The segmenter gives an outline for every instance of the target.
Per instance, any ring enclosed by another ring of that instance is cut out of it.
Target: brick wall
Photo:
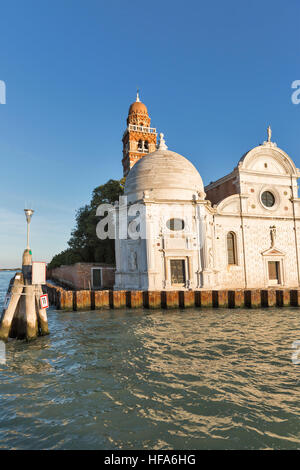
[[[101,268],[102,272],[102,288],[113,288],[114,284],[115,272],[115,268],[114,266],[102,263],[77,263],[73,265],[63,265],[57,268],[50,270],[47,274],[48,278],[58,282],[73,289],[92,289],[92,280],[91,276],[92,268]]]
[[[237,193],[238,192],[236,186],[233,182],[235,178],[235,176],[232,177],[232,178],[219,183],[214,183],[210,185],[209,185],[205,188],[206,194],[206,198],[211,201],[212,205],[216,204],[223,200],[224,199],[229,196]]]

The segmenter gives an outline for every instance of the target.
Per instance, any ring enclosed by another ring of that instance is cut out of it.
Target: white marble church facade
[[[137,203],[141,204],[145,212],[145,238],[134,239],[117,237],[115,244],[116,250],[116,278],[115,289],[142,290],[183,290],[241,288],[298,287],[300,276],[299,268],[300,252],[300,200],[298,196],[297,180],[300,174],[291,158],[271,140],[271,132],[268,128],[268,140],[244,155],[231,173],[204,188],[200,174],[190,161],[178,154],[168,150],[162,137],[158,150],[145,156],[135,163],[127,176],[125,192],[130,207]],[[119,217],[119,207],[115,206],[116,213]]]

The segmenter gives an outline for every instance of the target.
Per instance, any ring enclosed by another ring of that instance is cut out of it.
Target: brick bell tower
[[[127,121],[127,128],[124,133],[122,140],[123,144],[123,157],[122,161],[123,167],[123,175],[126,176],[135,163],[144,156],[155,151],[156,150],[157,136],[156,129],[150,127],[151,120],[148,114],[147,107],[139,100],[139,91],[137,91],[136,101],[130,106]]]

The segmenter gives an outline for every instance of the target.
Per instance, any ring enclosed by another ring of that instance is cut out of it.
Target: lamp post
[[[24,209],[25,214],[27,222],[27,250],[29,250],[30,249],[29,242],[30,224],[32,216],[34,212],[34,210],[30,209]]]

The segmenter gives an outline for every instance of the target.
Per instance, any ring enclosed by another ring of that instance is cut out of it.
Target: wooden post
[[[201,293],[201,307],[212,307],[213,305],[213,291],[209,290],[208,291],[204,290],[199,292]]]
[[[10,332],[14,315],[18,305],[23,289],[23,277],[22,273],[16,273],[13,284],[11,290],[11,298],[8,307],[4,310],[1,323],[0,330],[0,339],[6,341],[8,339]]]
[[[0,324],[0,339],[6,341],[9,337],[12,338],[32,340],[39,335],[44,335],[49,334],[46,309],[42,309],[40,305],[40,297],[43,293],[41,285],[32,285],[32,254],[30,249],[26,249],[23,254],[22,272],[16,273],[15,277],[11,280],[8,291],[9,301],[8,305],[3,312]]]
[[[31,285],[27,285],[24,289],[25,296],[26,316],[26,339],[31,340],[37,337],[38,333],[38,327],[36,307],[35,296],[35,286]]]
[[[44,294],[43,293],[41,286],[38,286],[37,290],[36,291],[36,299],[38,318],[38,322],[40,335],[44,336],[49,334],[48,323],[46,309],[41,308],[40,305],[40,296]]]
[[[104,308],[108,309],[110,307],[109,292],[110,291],[107,290],[103,291],[95,291],[94,294],[94,304],[95,310]]]

